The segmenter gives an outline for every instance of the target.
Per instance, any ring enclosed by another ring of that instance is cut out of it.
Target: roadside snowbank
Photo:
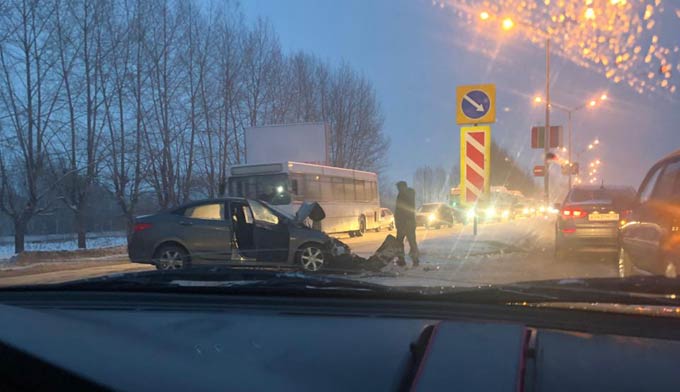
[[[74,237],[66,239],[57,240],[48,236],[41,237],[39,236],[31,236],[25,244],[25,248],[27,252],[38,251],[46,252],[67,251],[77,250],[77,241]],[[95,249],[116,247],[125,246],[127,243],[124,233],[111,233],[107,236],[101,236],[97,233],[88,234],[87,245],[89,249]],[[0,245],[0,262],[7,262],[14,254],[14,243],[4,243]]]

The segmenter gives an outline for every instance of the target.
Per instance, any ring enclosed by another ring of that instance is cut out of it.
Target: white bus
[[[352,236],[363,234],[366,230],[379,229],[381,216],[377,177],[376,173],[320,165],[294,162],[289,161],[280,163],[256,164],[232,166],[227,189],[230,196],[244,197],[262,200],[283,211],[294,214],[303,202],[319,202],[327,217],[320,223],[320,229],[328,233],[348,233]]]

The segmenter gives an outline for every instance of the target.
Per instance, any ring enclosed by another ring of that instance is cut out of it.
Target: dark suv
[[[556,257],[561,258],[571,251],[609,251],[614,252],[618,250],[618,231],[622,217],[629,213],[635,197],[635,189],[627,186],[578,186],[571,189],[561,206],[560,212],[556,222],[555,245]]]
[[[680,267],[680,149],[656,163],[650,170],[644,179],[638,191],[632,210],[621,229],[620,238],[619,267],[619,276],[624,277],[632,275],[640,270],[657,275],[665,275],[669,277],[676,277],[678,267]]]

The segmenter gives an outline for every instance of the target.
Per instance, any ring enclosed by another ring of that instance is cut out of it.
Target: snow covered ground
[[[27,237],[25,247],[27,251],[65,251],[77,249],[77,241],[75,235],[44,235],[42,236],[32,235]],[[88,249],[92,249],[112,247],[126,245],[126,238],[124,232],[107,232],[105,233],[88,233],[87,244]],[[14,255],[14,248],[13,237],[0,237],[0,261],[7,260]]]
[[[616,266],[615,257],[610,254],[594,254],[575,255],[568,260],[555,260],[553,251],[554,231],[554,219],[534,218],[494,224],[479,225],[478,236],[474,236],[470,225],[451,231],[418,231],[418,240],[421,253],[421,266],[416,268],[389,266],[383,270],[383,276],[371,276],[367,280],[382,284],[410,286],[471,286],[487,284],[498,284],[538,280],[616,276]]]

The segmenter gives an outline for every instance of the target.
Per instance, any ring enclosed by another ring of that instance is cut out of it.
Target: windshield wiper
[[[490,285],[473,288],[450,290],[442,289],[439,293],[429,292],[434,296],[444,300],[452,300],[464,302],[491,303],[525,303],[570,302],[592,302],[630,304],[661,305],[680,306],[680,280],[662,277],[646,276],[638,276],[624,279],[614,278],[566,279],[558,280],[527,282],[498,285]]]

